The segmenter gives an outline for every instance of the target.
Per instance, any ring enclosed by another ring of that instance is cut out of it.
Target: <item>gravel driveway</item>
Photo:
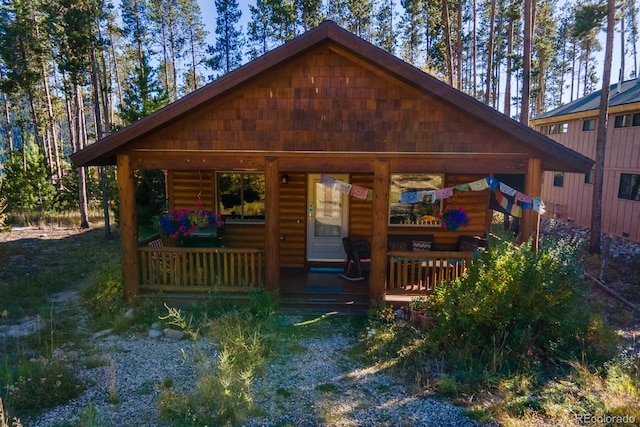
[[[264,416],[248,419],[241,425],[246,426],[475,426],[480,424],[461,416],[462,409],[436,400],[417,396],[397,378],[374,367],[365,367],[349,350],[359,341],[351,334],[346,334],[341,330],[321,336],[301,338],[296,342],[295,354],[274,354],[262,376],[254,384],[253,393],[255,405]],[[25,426],[73,425],[78,419],[80,413],[91,403],[95,406],[104,424],[111,426],[169,426],[157,419],[158,386],[169,377],[177,390],[192,390],[196,381],[196,370],[189,360],[183,358],[183,349],[188,355],[194,344],[188,340],[153,339],[143,334],[106,335],[95,340],[93,349],[106,362],[91,369],[81,369],[80,375],[90,386],[83,395],[67,404],[48,411],[37,420],[25,422]],[[301,316],[279,315],[276,321],[294,323],[302,321]],[[209,357],[216,359],[216,347],[205,343],[203,349]],[[119,404],[108,403],[113,392],[117,394]],[[69,357],[74,358],[74,352],[69,350]],[[77,366],[85,366],[78,360]]]

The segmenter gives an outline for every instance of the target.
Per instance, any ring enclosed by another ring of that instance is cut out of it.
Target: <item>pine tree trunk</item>
[[[96,129],[97,138],[100,139],[105,136],[100,99],[101,100],[99,84],[99,69],[95,49],[92,49],[91,53],[93,66],[91,72],[91,76],[92,90]],[[99,170],[99,176],[102,193],[103,214],[105,223],[105,238],[111,239],[110,222],[108,204],[106,176],[105,167],[100,165]]]
[[[462,26],[462,12],[463,14],[462,5],[462,0],[458,0],[457,5],[456,11],[457,17],[457,28],[456,53],[457,75],[456,73],[457,81],[457,88],[462,91],[463,85],[462,70],[463,66],[462,55],[462,39],[463,35]]]
[[[572,50],[572,59],[571,74],[570,97],[570,102],[574,100],[574,88],[576,80],[576,60],[577,52],[576,41],[574,40],[572,44],[573,49]]]
[[[451,35],[450,22],[448,8],[448,0],[442,0],[442,17],[444,29],[443,29],[445,37],[445,55],[446,73],[447,83],[453,86],[453,59],[451,39]]]
[[[489,105],[491,96],[491,82],[493,73],[494,39],[495,18],[496,14],[496,0],[491,1],[490,23],[489,36],[487,50],[487,67],[486,71],[485,92],[485,104]]]
[[[173,98],[174,100],[178,98],[178,85],[177,64],[178,60],[176,51],[175,42],[174,26],[170,25],[169,29],[170,35],[169,39],[170,43],[171,64],[172,78],[173,81],[171,94],[173,94]]]
[[[522,91],[520,115],[520,122],[526,125],[529,125],[530,107],[530,86],[531,64],[533,27],[532,23],[533,9],[532,0],[524,0],[524,11],[523,16],[524,20],[523,37],[523,63],[522,86]]]
[[[74,92],[75,126],[76,130],[77,146],[78,150],[83,149],[86,145],[86,138],[87,138],[85,117],[83,109],[82,92],[80,85],[75,85]],[[78,170],[78,183],[80,219],[80,228],[89,228],[87,189],[85,168],[81,167]]]
[[[49,132],[51,139],[48,144],[49,145],[50,167],[50,171],[55,171],[56,179],[60,182],[62,178],[62,170],[60,162],[58,142],[58,137],[55,120],[54,116],[50,90],[49,80],[47,77],[48,71],[45,62],[42,62],[42,75],[45,92],[45,95],[47,107],[47,114],[49,125]]]
[[[513,34],[514,31],[513,26],[513,20],[509,20],[508,28],[507,41],[507,57],[505,82],[504,105],[504,115],[511,117],[511,88],[512,72]],[[509,9],[512,9],[514,0],[511,0]]]
[[[10,112],[8,99],[6,94],[3,94],[4,113],[5,117],[5,131],[7,142],[7,147],[10,152],[14,151],[13,137],[12,126],[11,116]]]
[[[625,71],[625,50],[626,45],[625,30],[625,24],[624,26],[625,20],[623,16],[620,20],[621,27],[620,32],[620,43],[621,47],[620,56],[620,61],[619,80],[620,82],[624,81]]]
[[[472,70],[473,92],[473,97],[477,99],[477,51],[477,27],[476,23],[477,19],[477,1],[473,0],[472,32],[472,39],[473,37],[472,46]]]
[[[608,113],[610,84],[615,22],[615,0],[608,0],[607,7],[607,30],[605,52],[603,77],[598,120],[596,145],[592,211],[591,214],[591,224],[589,246],[589,252],[594,253],[600,253],[602,216],[603,173],[604,169],[606,145]]]

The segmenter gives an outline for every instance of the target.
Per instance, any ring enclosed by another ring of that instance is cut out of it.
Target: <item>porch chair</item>
[[[344,272],[339,274],[339,276],[345,279],[353,281],[363,280],[370,270],[371,260],[371,250],[369,241],[365,238],[351,237],[345,237],[342,239],[344,250],[347,256],[346,266],[345,264]]]
[[[181,255],[177,253],[167,253],[157,252],[153,251],[151,255],[152,263],[152,272],[151,276],[153,280],[158,281],[163,284],[166,282],[169,283],[179,284],[179,268]],[[158,238],[153,240],[149,241],[148,246],[154,248],[162,249],[164,246],[162,239]]]

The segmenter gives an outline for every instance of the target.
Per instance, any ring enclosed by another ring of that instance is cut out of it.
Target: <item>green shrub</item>
[[[22,214],[28,223],[44,214],[60,208],[60,202],[55,188],[50,179],[50,174],[47,169],[44,155],[37,144],[31,138],[25,142],[20,150],[12,151],[4,165],[4,175],[0,183],[0,196],[10,208],[12,214]]]
[[[431,309],[437,322],[429,337],[436,350],[466,349],[493,372],[517,364],[533,365],[543,359],[547,362],[558,362],[562,360],[583,357],[590,349],[589,340],[594,334],[590,328],[593,324],[585,296],[587,290],[585,282],[581,278],[580,246],[568,241],[548,241],[542,244],[538,251],[532,250],[530,243],[519,245],[506,241],[491,241],[490,250],[477,256],[467,275],[437,288]],[[600,325],[600,336],[604,326]]]
[[[260,319],[265,319],[271,316],[275,311],[275,303],[272,294],[261,287],[257,288],[249,288],[250,302],[250,310],[253,315]]]
[[[123,297],[123,285],[120,271],[118,266],[114,263],[109,263],[104,265],[95,273],[91,279],[91,283],[84,293],[84,297],[85,305],[92,316],[92,321],[97,328],[112,327],[122,316],[127,309],[126,303]]]

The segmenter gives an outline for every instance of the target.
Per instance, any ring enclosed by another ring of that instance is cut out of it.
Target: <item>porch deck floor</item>
[[[282,268],[280,280],[280,299],[281,307],[287,310],[293,310],[298,309],[303,310],[334,311],[346,313],[364,313],[369,307],[369,285],[367,279],[356,281],[346,280],[338,275],[341,271],[329,268],[317,270],[310,268]]]

